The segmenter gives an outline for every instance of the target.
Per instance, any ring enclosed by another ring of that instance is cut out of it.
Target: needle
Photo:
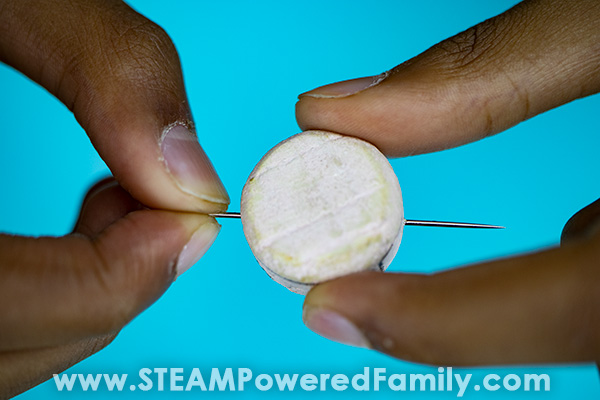
[[[493,229],[505,229],[505,227],[501,226],[486,224],[471,223],[455,222],[439,221],[419,220],[406,220],[404,225],[417,226],[442,227],[465,228]]]
[[[406,220],[404,225],[413,226],[443,227],[464,228],[494,229],[504,229],[505,227],[501,226],[485,224],[472,223],[454,222],[440,221],[418,220]],[[238,219],[241,218],[241,214],[238,212],[226,212],[224,213],[214,213],[209,215],[216,218],[234,218]]]

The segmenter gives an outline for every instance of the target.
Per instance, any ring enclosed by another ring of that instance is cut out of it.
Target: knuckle
[[[98,352],[106,347],[112,343],[117,336],[119,332],[109,333],[92,339],[88,349],[90,356]]]
[[[78,362],[87,358],[97,353],[112,343],[117,336],[119,332],[112,332],[114,333],[103,334],[96,336],[88,337],[78,342],[72,343],[74,344],[70,345],[74,347],[73,351],[76,355],[74,361]]]
[[[86,15],[87,29],[71,29],[75,32],[82,32],[82,38],[71,38],[70,42],[75,42],[85,57],[76,57],[83,60],[86,68],[85,75],[92,80],[92,84],[105,81],[107,77],[134,80],[146,80],[166,70],[172,71],[171,68],[178,66],[179,60],[174,44],[168,34],[159,26],[122,3],[118,5],[111,5],[99,6],[94,16]]]
[[[167,58],[176,54],[174,45],[168,34],[159,26],[149,21],[145,20],[135,24],[118,29],[112,37],[113,46],[118,51],[127,51],[143,57],[154,57]]]
[[[442,42],[435,46],[436,53],[439,54],[437,58],[453,71],[460,71],[474,63],[482,61],[486,61],[484,57],[488,57],[492,54],[496,44],[499,40],[499,28],[496,20],[492,19],[483,22]]]
[[[106,254],[106,250],[102,245],[97,242],[91,242],[93,250],[95,254],[95,261],[88,270],[90,275],[88,287],[88,295],[93,298],[87,303],[90,306],[86,313],[91,316],[90,321],[92,334],[107,335],[117,332],[131,320],[135,307],[134,301],[130,297],[128,291],[124,290],[121,281],[127,277],[119,276],[130,267],[123,266],[118,260],[111,260]]]
[[[93,319],[98,322],[95,326],[95,333],[104,334],[118,331],[158,298],[170,284],[172,280],[172,268],[165,268],[165,260],[159,255],[160,251],[155,250],[154,243],[161,239],[148,230],[137,213],[131,213],[118,220],[118,225],[113,225],[105,230],[91,242],[96,256],[90,278],[93,282],[90,296],[94,296],[90,309],[97,315]],[[126,238],[136,236],[135,242],[129,242]]]
[[[113,31],[109,38],[109,52],[115,60],[107,65],[118,75],[123,75],[128,78],[143,79],[151,78],[165,70],[171,70],[178,65],[179,59],[174,44],[166,32],[156,24],[144,19],[135,23],[125,23],[113,25]]]
[[[161,27],[129,9],[122,12],[112,11],[99,17],[88,31],[92,31],[91,35],[97,35],[92,39],[86,37],[84,43],[83,57],[77,59],[83,61],[79,63],[73,63],[73,67],[82,73],[76,73],[78,93],[68,103],[82,125],[89,128],[98,124],[98,114],[102,112],[121,112],[112,100],[117,96],[121,96],[124,92],[133,99],[143,100],[143,104],[154,112],[167,123],[174,118],[190,117],[187,103],[181,101],[185,96],[185,91],[178,53],[171,38]],[[68,74],[74,74],[71,68]]]
[[[185,96],[185,92],[178,53],[170,37],[162,28],[143,17],[139,16],[136,21],[130,19],[113,23],[112,31],[108,36],[101,66],[97,71],[95,79],[99,86],[111,93],[122,92],[124,88],[143,96],[148,105],[167,120],[171,120],[171,115],[187,115],[187,110],[180,100]]]

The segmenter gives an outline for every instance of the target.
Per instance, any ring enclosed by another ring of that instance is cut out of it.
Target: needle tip
[[[505,229],[505,226],[492,225],[488,224],[468,223],[459,222],[439,221],[417,220],[406,220],[404,224],[411,226],[420,226],[441,227],[464,228],[487,229]]]

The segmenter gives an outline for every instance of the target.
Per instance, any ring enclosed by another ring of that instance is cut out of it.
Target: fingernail
[[[220,225],[215,221],[209,221],[198,228],[193,234],[188,242],[184,247],[179,255],[176,266],[176,277],[180,276],[199,260],[206,252],[213,243],[217,236],[220,230]]]
[[[334,341],[353,346],[369,348],[371,347],[369,343],[363,334],[354,324],[344,317],[334,312],[324,308],[314,308],[310,306],[305,306],[303,312],[303,320],[306,326],[317,334]]]
[[[381,82],[388,76],[387,72],[379,75],[349,80],[326,85],[301,94],[300,93],[299,98],[305,97],[324,98],[337,98],[346,97],[377,85]]]
[[[198,142],[197,137],[183,125],[177,124],[167,128],[163,134],[161,142],[161,149],[167,169],[181,190],[204,200],[222,204],[229,204],[229,197],[212,164]]]

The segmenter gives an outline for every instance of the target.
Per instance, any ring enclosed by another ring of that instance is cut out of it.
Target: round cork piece
[[[321,131],[306,131],[283,141],[266,154],[253,170],[244,187],[241,202],[241,214],[244,232],[251,249],[258,262],[273,279],[295,292],[304,294],[315,284],[340,276],[366,270],[385,270],[397,252],[404,225],[402,194],[397,178],[387,159],[371,144],[359,139]]]

